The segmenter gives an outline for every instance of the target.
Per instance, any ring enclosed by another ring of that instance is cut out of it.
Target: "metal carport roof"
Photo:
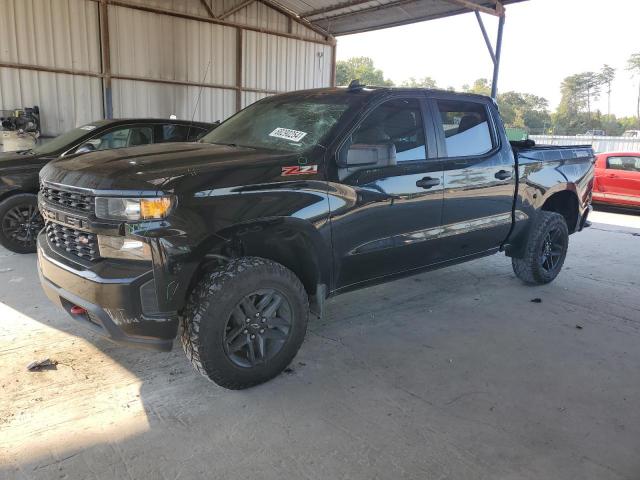
[[[336,36],[369,31],[451,16],[466,13],[472,10],[499,16],[504,14],[504,5],[516,3],[525,0],[339,0],[275,0],[268,3],[280,5],[302,19],[332,35]]]
[[[473,11],[475,14],[494,67],[493,72],[491,96],[495,99],[497,94],[497,88],[505,13],[505,5],[522,2],[527,0],[339,0],[260,0],[316,30],[331,36],[337,36],[370,31],[452,16]],[[481,17],[481,12],[499,17],[497,36],[494,47],[490,40]]]

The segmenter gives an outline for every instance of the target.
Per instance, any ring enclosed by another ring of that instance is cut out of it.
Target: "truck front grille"
[[[53,205],[57,205],[81,212],[86,213],[93,213],[95,209],[95,197],[92,195],[83,194],[50,186],[45,183],[41,185],[41,194],[45,201]]]
[[[71,228],[47,220],[46,225],[46,235],[51,246],[55,248],[72,254],[84,259],[95,261],[100,258],[97,237],[95,234],[90,233]]]

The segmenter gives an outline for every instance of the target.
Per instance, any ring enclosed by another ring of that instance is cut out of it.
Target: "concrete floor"
[[[570,252],[563,272],[552,285],[527,288],[514,277],[508,260],[499,255],[334,298],[323,321],[312,322],[308,337],[290,372],[263,386],[240,392],[225,391],[194,373],[178,347],[170,355],[120,348],[72,323],[47,301],[36,280],[35,255],[19,256],[0,251],[0,478],[77,479],[149,478],[310,479],[631,479],[640,479],[640,216],[595,212],[593,227],[570,238]],[[57,369],[36,373],[26,372],[26,364],[45,356],[59,361]]]

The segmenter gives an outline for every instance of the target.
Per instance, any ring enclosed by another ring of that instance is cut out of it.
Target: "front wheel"
[[[38,209],[37,200],[37,195],[24,193],[13,195],[0,203],[0,244],[11,251],[18,253],[32,253],[36,251],[36,241],[38,233],[44,226],[44,221]]]
[[[195,369],[219,385],[231,389],[244,389],[267,381],[282,372],[294,358],[302,343],[306,332],[309,310],[307,293],[297,276],[281,264],[260,257],[245,257],[232,260],[222,268],[206,274],[193,289],[181,318],[182,331],[181,339],[184,350]]]
[[[541,211],[528,239],[524,256],[520,258],[512,258],[512,266],[516,276],[526,283],[531,284],[545,284],[554,280],[561,270],[567,253],[568,245],[568,227],[563,216],[555,212]]]

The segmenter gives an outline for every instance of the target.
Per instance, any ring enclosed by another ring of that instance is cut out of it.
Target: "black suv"
[[[528,284],[550,283],[561,270],[568,247],[568,235],[581,230],[589,213],[593,175],[592,147],[538,147],[529,142],[509,145],[495,102],[488,97],[420,89],[370,89],[358,86],[297,92],[270,97],[253,104],[221,124],[198,143],[152,145],[91,154],[52,162],[42,169],[40,203],[47,225],[38,238],[40,280],[48,296],[76,319],[119,342],[163,350],[170,349],[181,325],[182,346],[196,369],[220,385],[237,390],[266,381],[283,370],[301,347],[310,311],[321,315],[326,298],[355,288],[504,251],[510,256],[516,275]]]
[[[120,119],[116,120],[102,120],[78,127],[32,149],[13,152],[0,153],[0,244],[9,250],[19,253],[35,253],[37,232],[45,226],[37,208],[38,174],[41,168],[48,162],[54,159],[99,150],[107,150],[154,143],[195,141],[214,128],[216,124],[165,119]]]

